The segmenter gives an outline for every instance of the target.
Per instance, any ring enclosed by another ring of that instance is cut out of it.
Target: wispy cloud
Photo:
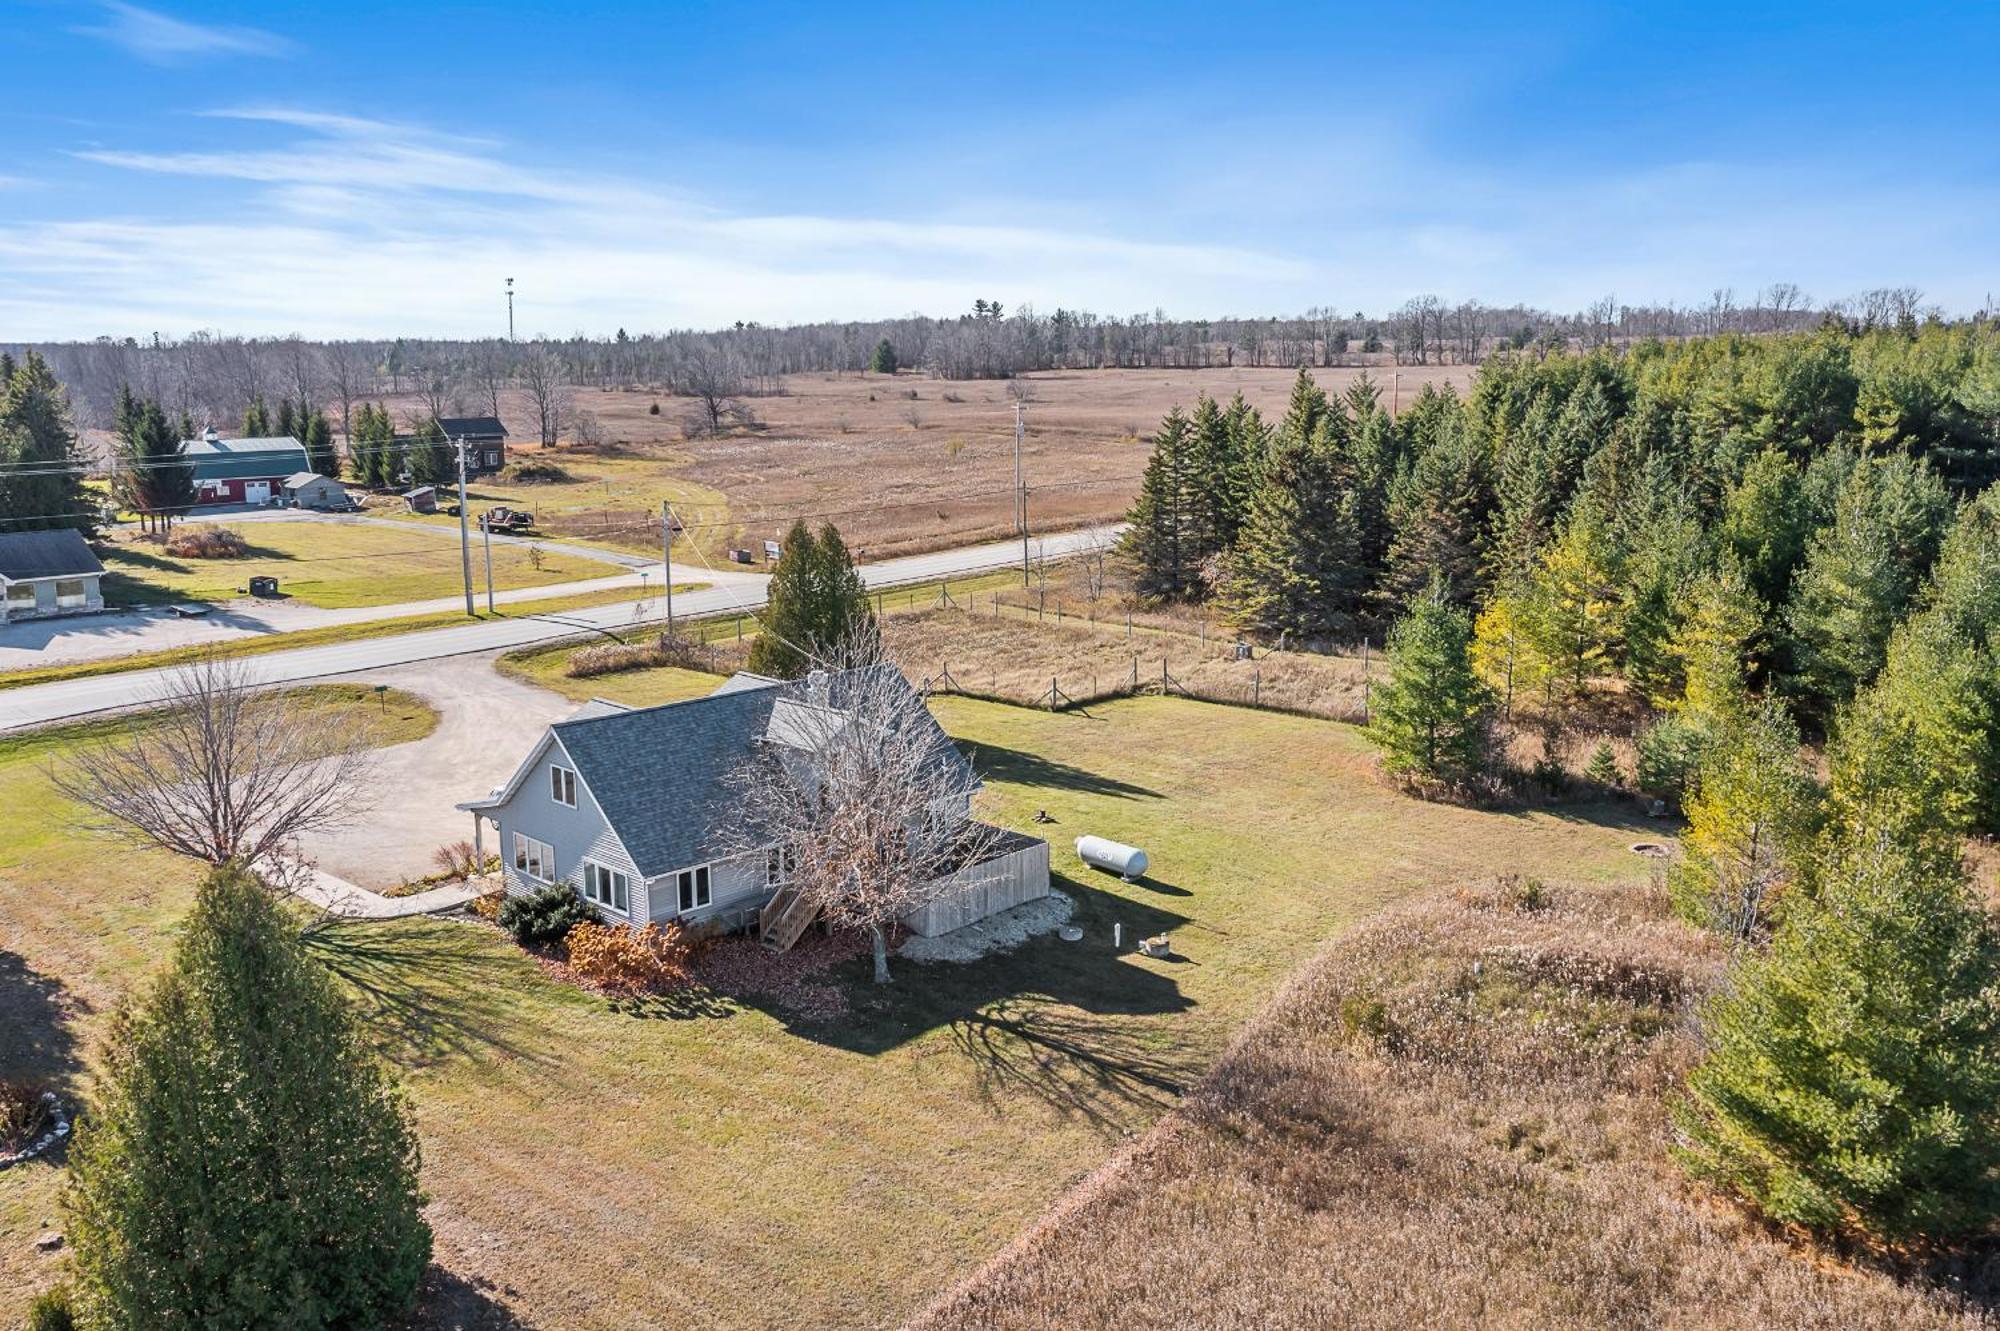
[[[500,274],[519,277],[524,327],[557,334],[612,325],[662,327],[879,315],[960,308],[976,292],[1113,309],[1151,309],[1165,273],[1211,302],[1224,289],[1300,282],[1309,270],[1297,261],[1241,247],[1191,244],[1041,225],[725,211],[691,194],[634,185],[609,175],[509,163],[500,145],[379,119],[254,106],[206,113],[213,117],[289,127],[300,133],[276,146],[149,152],[94,148],[74,155],[102,166],[207,182],[201,220],[75,219],[0,228],[0,274],[18,282],[13,301],[0,296],[0,320],[49,335],[220,326],[247,332],[302,330],[330,334],[473,332],[490,325]],[[38,293],[67,289],[66,308],[54,308]]]
[[[239,56],[286,57],[296,52],[294,43],[276,34],[249,27],[196,24],[119,0],[104,0],[105,22],[77,28],[77,32],[109,41],[142,59],[158,64],[174,64],[204,57]]]

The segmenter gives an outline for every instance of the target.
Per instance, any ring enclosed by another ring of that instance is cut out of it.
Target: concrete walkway
[[[466,883],[448,884],[404,897],[388,897],[361,887],[314,867],[296,893],[302,900],[343,918],[383,920],[438,913],[458,908],[492,889],[492,885],[479,880]]]

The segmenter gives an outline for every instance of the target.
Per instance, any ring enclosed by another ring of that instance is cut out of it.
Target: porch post
[[[479,812],[475,810],[472,814],[474,825],[474,864],[482,867],[484,862],[483,847],[483,821]]]

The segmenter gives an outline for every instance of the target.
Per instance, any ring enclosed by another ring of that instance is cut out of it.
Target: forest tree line
[[[1879,288],[1845,300],[1816,304],[1792,284],[1778,283],[1742,300],[1727,289],[1694,306],[1622,304],[1608,297],[1572,314],[1419,295],[1384,315],[1321,306],[1288,317],[1175,319],[1159,311],[1116,317],[1058,308],[1052,314],[981,299],[964,315],[775,326],[746,323],[718,330],[566,337],[317,341],[300,337],[244,338],[203,331],[178,338],[110,338],[35,346],[73,391],[82,424],[109,429],[122,385],[204,425],[237,420],[254,400],[285,398],[324,407],[347,435],[356,404],[386,395],[414,395],[430,416],[498,411],[502,390],[525,392],[539,433],[550,441],[565,418],[569,388],[639,386],[715,402],[773,392],[785,374],[861,372],[876,364],[883,343],[903,369],[950,379],[986,378],[1049,370],[1347,366],[1377,364],[1477,364],[1499,352],[1584,350],[1645,339],[1801,330],[1829,321],[1858,329],[1908,327],[1944,319],[1914,288]]]

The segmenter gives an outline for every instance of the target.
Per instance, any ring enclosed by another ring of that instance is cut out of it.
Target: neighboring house
[[[282,483],[282,493],[288,500],[302,508],[326,510],[339,510],[348,508],[352,502],[347,491],[338,481],[307,471],[288,476]]]
[[[822,699],[837,696],[840,676],[788,683],[740,673],[708,696],[637,710],[598,700],[548,728],[507,782],[484,799],[458,805],[475,815],[475,840],[483,852],[484,823],[497,828],[506,889],[512,895],[530,894],[556,882],[569,883],[601,916],[638,928],[652,922],[713,922],[729,930],[749,926],[785,887],[785,862],[775,843],[747,853],[735,848],[759,838],[735,825],[741,800],[732,777],[762,742],[796,749],[821,724],[812,715],[834,712]],[[954,876],[950,893],[904,920],[917,933],[941,932],[1048,893],[1048,846],[1037,839],[1007,834],[995,856]],[[938,727],[939,761],[962,765],[968,790],[975,781],[963,756]],[[799,930],[789,930],[778,946],[789,946]]]
[[[66,529],[0,534],[0,623],[55,616],[98,612],[105,608],[99,584],[105,569],[77,531]]]
[[[200,439],[183,441],[183,451],[192,465],[197,506],[235,503],[264,504],[281,493],[286,479],[311,470],[304,445],[292,438],[224,438],[211,428]]]
[[[461,439],[465,440],[468,475],[479,475],[499,471],[505,464],[505,444],[507,433],[501,421],[493,416],[439,418],[439,424],[447,437],[455,443]]]

